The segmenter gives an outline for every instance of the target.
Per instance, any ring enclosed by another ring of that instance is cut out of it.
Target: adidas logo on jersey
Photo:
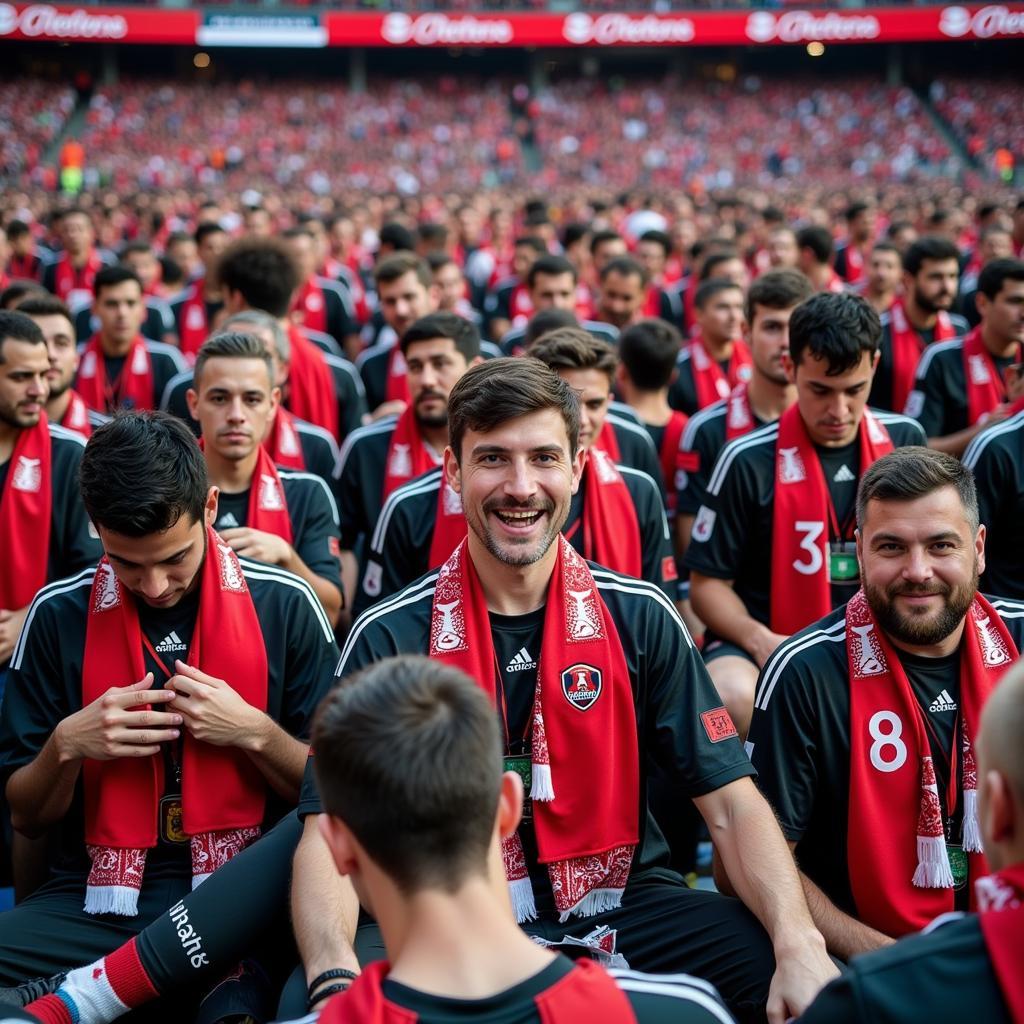
[[[506,667],[506,672],[513,672],[534,669],[538,666],[524,646],[511,660]]]
[[[186,646],[180,639],[174,630],[155,647],[156,652],[161,653],[183,652],[187,650]]]
[[[217,525],[219,529],[224,529],[238,527],[239,523],[233,513],[229,512],[220,519]]]
[[[938,713],[952,711],[956,711],[958,706],[946,689],[944,689],[931,704],[929,709],[931,713]]]
[[[857,479],[854,473],[847,466],[843,464],[833,477],[834,482],[841,483],[853,482]]]

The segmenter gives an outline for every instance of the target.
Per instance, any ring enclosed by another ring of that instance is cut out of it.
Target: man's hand
[[[399,416],[405,411],[407,404],[404,400],[396,399],[385,401],[372,411],[370,418],[371,422],[390,416]]]
[[[763,668],[765,664],[777,647],[789,638],[785,635],[775,633],[766,627],[762,627],[750,637],[748,649],[757,662],[759,668]]]
[[[234,550],[237,555],[281,566],[287,568],[291,562],[294,554],[293,548],[284,540],[276,535],[246,527],[236,527],[218,532],[223,540]]]
[[[770,1024],[780,1024],[803,1013],[823,987],[840,973],[828,955],[820,933],[814,932],[812,937],[804,944],[787,952],[776,951],[777,964],[770,988],[766,1011]]]
[[[175,666],[177,674],[170,679],[167,686],[175,695],[171,707],[180,713],[184,726],[193,737],[216,746],[229,746],[257,751],[266,739],[266,725],[271,721],[266,715],[246,702],[227,682],[209,675],[176,659]]]
[[[29,605],[21,609],[11,610],[0,610],[0,665],[9,660],[12,654],[22,627],[27,616]]]
[[[153,674],[149,672],[143,679],[127,687],[113,687],[86,707],[61,721],[53,732],[60,760],[66,762],[88,758],[103,761],[123,757],[148,757],[160,752],[160,744],[179,738],[182,717],[179,713],[154,710],[138,710],[142,704],[166,705],[176,697],[172,691],[164,689],[152,690]]]

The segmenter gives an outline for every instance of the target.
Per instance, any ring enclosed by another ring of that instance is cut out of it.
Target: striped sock
[[[56,994],[46,996],[26,1006],[26,1011],[34,1015],[46,1024],[109,1024],[128,1011],[154,998],[159,994],[148,977],[137,953],[136,940],[132,939],[113,953],[90,965],[70,972]]]

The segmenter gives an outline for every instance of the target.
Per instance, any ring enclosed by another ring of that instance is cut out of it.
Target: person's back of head
[[[278,238],[245,237],[235,241],[224,250],[218,262],[217,276],[222,288],[239,293],[247,306],[262,310],[279,319],[287,316],[294,294],[301,282],[301,273],[297,262],[286,242]]]
[[[798,366],[805,355],[827,362],[827,376],[839,376],[852,370],[860,365],[865,351],[873,358],[878,351],[883,330],[878,314],[866,300],[850,293],[817,293],[795,309],[789,323],[790,356],[794,366]]]
[[[524,347],[528,348],[541,336],[560,328],[579,326],[577,318],[572,311],[558,308],[552,308],[538,311],[532,316],[525,329],[523,337]]]
[[[502,782],[501,741],[495,712],[483,690],[461,671],[425,657],[405,656],[378,661],[330,692],[318,710],[313,730],[314,768],[325,813],[342,822],[368,856],[406,897],[429,888],[454,893],[471,877],[485,874]]]
[[[79,479],[83,502],[90,519],[97,527],[124,536],[137,538],[167,531],[185,514],[193,523],[202,519],[209,491],[206,461],[193,434],[181,420],[164,412],[120,412],[92,433],[82,458]]]
[[[798,246],[801,252],[806,251],[810,252],[814,263],[821,265],[830,263],[834,252],[834,242],[831,234],[828,229],[821,225],[808,225],[798,230],[796,236]]]
[[[618,340],[618,354],[624,369],[633,385],[643,391],[659,391],[668,387],[672,380],[682,342],[680,334],[672,325],[658,318],[649,318],[627,327]]]
[[[618,363],[618,357],[615,350],[610,344],[595,337],[581,327],[565,327],[550,332],[538,338],[527,351],[527,355],[539,360],[552,370],[598,370],[613,379]]]

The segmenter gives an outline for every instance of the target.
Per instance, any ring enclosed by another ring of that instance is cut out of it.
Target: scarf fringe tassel
[[[571,916],[586,917],[617,909],[621,906],[623,888],[597,888],[592,890],[575,905],[565,912],[560,913],[559,919],[560,923],[565,923]]]
[[[940,837],[917,837],[918,865],[913,877],[914,886],[922,888],[953,888],[954,882],[944,839]]]
[[[538,919],[531,880],[528,876],[508,883],[509,893],[517,923],[521,924]]]
[[[977,808],[977,790],[964,790],[963,838],[963,848],[966,853],[979,853],[983,852]]]
[[[139,890],[128,886],[87,886],[84,912],[88,914],[109,914],[128,917],[137,916]]]
[[[533,763],[531,767],[532,775],[530,798],[535,801],[548,802],[555,800],[550,765]]]

